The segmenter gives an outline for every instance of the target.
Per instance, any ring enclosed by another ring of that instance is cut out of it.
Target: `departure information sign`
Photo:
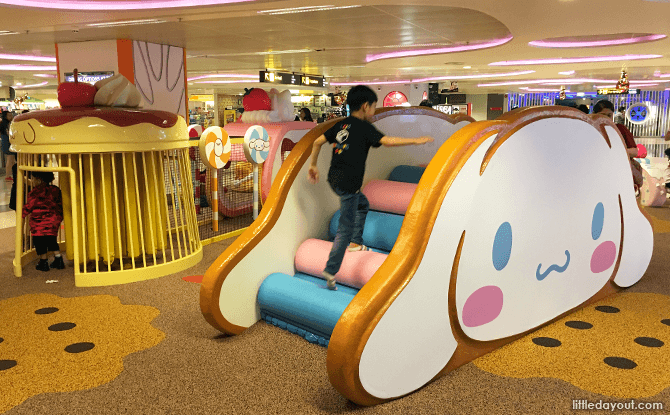
[[[289,85],[317,87],[324,87],[326,83],[325,78],[321,75],[309,75],[270,71],[260,71],[259,76],[259,81],[262,83],[269,83]]]

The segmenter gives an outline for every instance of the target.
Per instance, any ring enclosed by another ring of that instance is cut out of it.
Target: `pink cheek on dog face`
[[[462,316],[463,324],[467,327],[477,327],[488,323],[496,319],[502,311],[503,303],[503,292],[498,286],[486,286],[477,290],[468,297],[463,308]]]
[[[616,257],[617,252],[615,243],[611,241],[606,241],[599,245],[595,250],[592,256],[590,265],[592,273],[599,273],[604,271],[610,268],[614,264]]]

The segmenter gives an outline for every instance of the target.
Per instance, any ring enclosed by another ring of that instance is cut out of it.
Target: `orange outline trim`
[[[59,52],[58,43],[55,43],[55,50],[57,71],[58,81],[59,85],[61,82],[61,73],[60,69]]]

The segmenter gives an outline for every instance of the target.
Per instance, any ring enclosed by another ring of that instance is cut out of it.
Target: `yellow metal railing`
[[[14,271],[17,277],[22,275],[21,267],[35,256],[29,231],[24,225],[21,213],[25,197],[31,186],[24,182],[26,173],[32,171],[50,171],[59,173],[59,182],[66,174],[68,184],[59,183],[63,194],[64,227],[65,233],[64,244],[67,257],[74,261],[76,286],[93,286],[110,285],[138,281],[174,273],[194,265],[203,257],[193,199],[193,188],[187,148],[176,149],[128,153],[66,154],[18,154],[16,248]]]

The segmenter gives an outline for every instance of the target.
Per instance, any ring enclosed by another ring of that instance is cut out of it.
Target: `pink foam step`
[[[369,280],[388,256],[385,254],[369,251],[358,252],[346,252],[340,270],[336,275],[337,282],[343,284],[353,287],[360,288]],[[295,257],[295,263],[296,271],[321,278],[327,262],[332,245],[332,242],[315,239],[308,239],[299,247]]]
[[[374,210],[403,215],[405,214],[410,201],[417,187],[417,184],[383,180],[372,180],[363,188],[362,192],[366,196],[370,203],[370,209]]]

